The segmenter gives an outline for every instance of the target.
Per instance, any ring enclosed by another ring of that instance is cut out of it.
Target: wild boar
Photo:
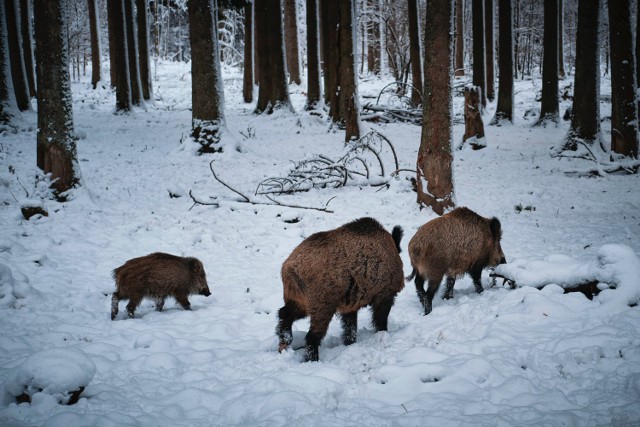
[[[420,227],[409,243],[409,254],[413,270],[407,281],[415,279],[416,289],[426,315],[432,311],[432,301],[444,276],[448,276],[444,298],[449,299],[453,297],[453,288],[457,277],[461,277],[466,273],[470,274],[477,292],[483,292],[481,281],[482,270],[487,267],[493,267],[506,262],[500,241],[502,234],[500,221],[494,217],[490,219],[481,216],[467,208],[461,207],[429,222]],[[424,286],[425,279],[428,281],[428,288],[425,293]]]
[[[190,310],[189,294],[198,294],[206,296],[211,295],[207,282],[204,267],[199,259],[191,257],[181,257],[159,252],[130,260],[112,272],[116,283],[116,290],[112,296],[111,319],[114,320],[118,313],[119,300],[128,299],[127,310],[129,318],[133,318],[135,310],[144,297],[155,299],[157,311],[162,311],[166,297],[171,296],[186,310]]]
[[[373,327],[378,331],[387,330],[388,316],[396,295],[404,287],[402,262],[399,253],[403,229],[397,225],[390,234],[373,218],[361,218],[336,229],[311,235],[295,248],[283,264],[281,271],[285,305],[278,311],[279,320],[276,330],[279,340],[279,352],[285,350],[292,341],[292,325],[295,320],[310,316],[310,328],[306,336],[306,361],[318,361],[318,347],[326,334],[330,321],[335,313],[340,313],[344,345],[350,345],[356,341],[357,331],[357,312],[361,307],[371,306]]]

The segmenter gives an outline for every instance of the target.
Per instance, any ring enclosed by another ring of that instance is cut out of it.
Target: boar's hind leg
[[[287,348],[291,343],[293,338],[292,335],[292,326],[293,322],[306,316],[305,312],[299,308],[297,304],[291,301],[286,301],[284,306],[279,310],[278,314],[279,320],[276,329],[276,333],[279,338],[279,352],[281,352]]]
[[[135,296],[136,297],[131,297],[129,302],[127,305],[127,310],[129,318],[133,318],[135,310],[140,303],[142,299],[141,297]]]
[[[446,289],[445,293],[443,297],[445,299],[452,299],[453,297],[453,289],[455,284],[456,278],[454,277],[447,277],[446,285]]]
[[[334,309],[324,307],[309,314],[311,318],[309,331],[306,335],[306,361],[318,361],[319,357],[318,352],[318,348],[327,331],[330,322],[336,309]]]
[[[394,304],[395,296],[393,297],[384,299],[373,304],[372,307],[372,318],[373,324],[377,331],[387,331],[387,326],[388,318],[391,308]]]
[[[344,345],[350,345],[356,342],[357,336],[357,310],[355,311],[341,314],[341,321],[343,329],[343,341]]]
[[[416,288],[416,289],[420,302],[424,305],[425,294],[424,285],[424,278],[420,275],[419,271],[415,277],[415,281],[414,281]]]
[[[481,280],[482,268],[475,267],[474,266],[470,272],[470,275],[472,279],[477,293],[482,293],[483,291],[483,287],[481,283]]]
[[[177,302],[182,306],[184,310],[191,310],[190,303],[186,294],[178,294],[174,296]]]
[[[424,315],[428,315],[432,310],[432,302],[434,297],[438,290],[443,277],[443,275],[439,275],[437,276],[433,276],[428,279],[428,288],[426,292],[426,297],[423,302],[424,311]]]
[[[119,309],[118,305],[119,305],[120,298],[117,292],[114,292],[112,296],[111,311],[111,320],[115,320],[116,317],[118,313]]]

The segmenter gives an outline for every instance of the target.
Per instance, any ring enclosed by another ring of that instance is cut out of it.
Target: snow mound
[[[18,299],[22,299],[31,293],[33,289],[29,283],[27,276],[19,275],[18,277],[14,277],[11,270],[7,265],[0,263],[0,308],[16,308],[16,303]]]
[[[79,394],[92,380],[96,371],[96,365],[81,350],[60,348],[53,348],[29,356],[22,365],[11,373],[3,384],[4,396],[3,403],[7,404],[18,399],[22,401],[38,401],[37,395],[42,394],[51,396],[61,404],[74,403],[71,399],[77,400]]]
[[[607,306],[634,306],[640,302],[640,259],[630,247],[620,244],[608,244],[599,248],[596,260],[586,261],[580,261],[565,255],[557,254],[550,255],[541,260],[517,259],[507,264],[500,265],[495,269],[495,273],[514,281],[517,287],[528,286],[540,288],[553,283],[564,289],[575,288],[577,284],[595,281],[611,285],[612,289],[606,289],[601,293],[600,301]]]

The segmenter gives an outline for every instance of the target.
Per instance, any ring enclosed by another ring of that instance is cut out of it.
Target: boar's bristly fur
[[[176,256],[164,253],[153,253],[146,256],[132,259],[114,270],[113,274],[116,284],[116,290],[113,294],[112,301],[111,319],[114,320],[118,313],[119,300],[128,299],[127,309],[129,318],[133,318],[135,310],[144,297],[156,300],[156,310],[162,311],[166,297],[171,296],[186,310],[190,310],[189,294],[198,294],[207,296],[211,294],[209,290],[203,265],[197,258]]]
[[[444,297],[448,299],[453,297],[453,289],[456,278],[469,272],[478,293],[484,292],[481,282],[481,271],[487,267],[494,267],[506,261],[500,244],[502,233],[500,221],[496,218],[484,218],[467,208],[461,207],[429,222],[420,227],[409,243],[409,254],[413,270],[407,280],[415,279],[416,289],[426,315],[432,311],[432,301],[444,276],[447,275],[447,285]],[[424,280],[428,281],[428,288],[425,293]]]
[[[399,255],[402,227],[395,226],[391,235],[373,218],[361,218],[330,231],[316,233],[310,236],[297,246],[283,264],[281,272],[283,283],[284,305],[279,311],[279,320],[276,330],[279,340],[279,351],[286,349],[292,341],[292,325],[295,320],[310,316],[310,328],[306,336],[306,361],[318,361],[318,348],[335,313],[340,313],[343,330],[343,343],[348,346],[356,341],[358,309],[371,305],[373,327],[378,331],[387,330],[388,316],[396,295],[404,287],[402,262]]]

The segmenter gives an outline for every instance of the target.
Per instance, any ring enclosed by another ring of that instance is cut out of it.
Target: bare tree
[[[494,50],[495,52],[494,41],[494,17],[495,13],[494,0],[484,0],[485,4],[485,47],[486,69],[486,97],[489,101],[493,101],[495,98],[495,87],[494,85],[495,79]]]
[[[464,63],[464,0],[456,0],[456,22],[455,55],[455,76],[465,76]]]
[[[332,99],[337,92],[338,84],[338,77],[337,54],[338,46],[337,29],[338,23],[337,16],[332,11],[332,4],[331,0],[319,0],[320,22],[320,29],[322,56],[322,67],[324,83],[324,96],[325,104],[331,107]],[[339,103],[335,106],[334,113],[339,112]]]
[[[125,20],[125,7],[124,0],[112,0],[107,3],[108,11],[111,64],[114,70],[112,72],[112,78],[115,78],[116,98],[116,112],[120,113],[132,111],[132,101],[129,62],[127,35]]]
[[[259,75],[259,89],[256,112],[264,112],[271,113],[277,108],[286,108],[293,111],[289,96],[286,74],[286,66],[283,48],[283,27],[281,11],[281,0],[255,0],[254,5],[256,29],[256,54],[257,64],[260,68]]]
[[[417,200],[419,204],[431,207],[439,215],[455,205],[452,172],[452,129],[451,125],[453,46],[453,0],[431,0],[427,9],[425,29],[425,72],[422,134],[417,161]]]
[[[412,105],[416,106],[422,104],[422,64],[420,44],[420,38],[419,17],[418,4],[417,0],[408,0],[409,39],[410,43],[410,55],[412,79],[412,86],[411,101]],[[458,36],[456,36],[456,40],[458,40]]]
[[[65,200],[64,192],[79,184],[80,174],[76,156],[76,138],[74,128],[67,54],[64,40],[66,27],[65,0],[34,0],[34,13],[36,52],[36,69],[38,88],[38,98],[37,166],[45,173],[51,173],[52,187],[58,199]]]
[[[380,8],[380,0],[366,0],[367,10],[368,10],[367,39],[367,66],[368,72],[378,76],[381,71],[381,51]],[[322,0],[320,1],[327,2],[332,0]]]
[[[307,81],[308,85],[307,94],[307,103],[306,107],[309,111],[315,108],[321,98],[320,89],[320,69],[319,44],[318,5],[318,0],[306,0],[306,7],[307,41]]]
[[[92,78],[92,86],[95,90],[101,79],[101,48],[99,28],[99,16],[97,12],[97,0],[88,0],[88,10],[90,27],[91,43]]]
[[[630,0],[618,0],[614,2],[609,2],[608,9],[609,21],[611,60],[611,77],[612,95],[611,150],[622,155],[638,158],[638,120],[636,90],[636,75],[631,22]]]
[[[557,123],[559,116],[558,81],[558,0],[544,0],[544,23],[542,85],[541,110],[539,119],[537,125],[546,125],[549,121]]]
[[[513,86],[514,82],[513,55],[513,30],[512,7],[512,0],[498,0],[498,21],[499,25],[498,42],[498,67],[499,79],[498,96],[496,112],[491,124],[498,124],[502,121],[513,122]]]
[[[559,65],[558,72],[559,78],[565,78],[565,71],[564,64],[565,66],[564,55],[564,0],[558,0],[558,55]]]
[[[6,21],[0,18],[0,130],[3,130],[6,126],[10,124],[13,112],[17,107],[11,81],[11,74],[8,44],[6,36]],[[5,3],[0,0],[0,17],[5,16]]]
[[[149,101],[153,101],[153,89],[150,66],[149,44],[148,11],[148,0],[136,0],[136,17],[137,21],[138,51],[139,66],[141,87],[143,99]]]
[[[30,109],[30,99],[24,60],[22,53],[22,37],[20,28],[19,9],[17,0],[5,0],[6,14],[5,14],[11,71],[13,87],[17,105],[20,111],[25,111]]]
[[[355,35],[355,5],[354,0],[340,0],[339,16],[340,16],[338,35],[339,43],[339,85],[340,109],[345,125],[345,142],[360,138],[360,122],[357,85],[357,76],[355,66],[355,62],[356,44],[354,39]]]
[[[29,90],[29,94],[32,98],[36,96],[35,69],[33,53],[32,27],[31,22],[31,4],[30,0],[20,0],[21,29],[22,39],[22,45],[25,69]]]
[[[221,151],[220,143],[222,130],[224,123],[224,100],[223,83],[220,68],[218,37],[211,37],[217,27],[217,0],[189,0],[188,5],[192,58],[191,62],[192,78],[192,138],[201,145],[200,153],[208,153]]]
[[[244,45],[244,59],[243,82],[243,99],[245,103],[249,103],[253,101],[254,81],[253,41],[254,37],[253,12],[253,3],[247,3],[244,7],[245,24]]]
[[[127,46],[130,82],[131,86],[131,93],[132,103],[135,105],[143,105],[143,100],[141,86],[140,71],[138,55],[138,46],[137,39],[136,22],[134,18],[134,0],[124,0],[127,41]]]
[[[484,0],[472,0],[472,21],[473,43],[473,85],[479,87],[481,91],[481,105],[486,108],[486,74],[485,65],[486,61],[485,54],[484,10]]]
[[[296,0],[284,0],[284,31],[286,50],[286,59],[290,83],[301,84],[299,57],[298,39],[297,16],[297,11]]]

